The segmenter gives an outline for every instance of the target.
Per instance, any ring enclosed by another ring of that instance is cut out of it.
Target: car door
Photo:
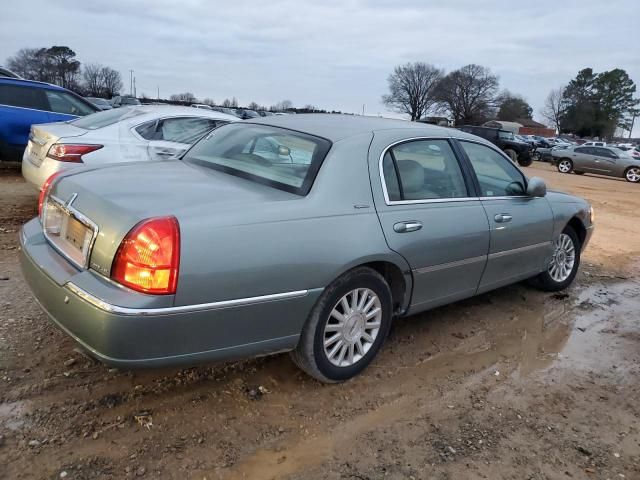
[[[501,153],[487,145],[465,140],[458,141],[474,171],[482,204],[488,218],[490,229],[490,242],[488,260],[480,285],[479,292],[486,291],[530,277],[542,271],[550,259],[552,251],[553,213],[546,198],[533,198],[526,195],[526,177]]]
[[[151,160],[163,160],[177,157],[183,153],[193,144],[218,125],[217,120],[199,117],[169,117],[150,122],[143,127],[136,129],[140,136],[148,140],[148,155]]]
[[[592,153],[593,147],[583,146],[579,146],[581,147],[576,147],[572,150],[568,152],[566,156],[570,158],[573,162],[574,170],[593,173],[597,167],[594,161],[594,156]]]
[[[475,294],[486,262],[489,243],[488,221],[485,212],[470,183],[466,166],[461,164],[450,141],[446,139],[420,138],[388,145],[394,134],[387,132],[376,132],[370,151],[372,185],[381,185],[382,189],[378,195],[374,192],[376,207],[384,234],[389,247],[403,256],[411,266],[414,282],[410,311],[413,313]]]
[[[618,157],[614,152],[604,147],[591,147],[594,151],[594,162],[599,173],[610,175],[616,167],[616,161]]]
[[[31,86],[2,83],[0,87],[0,150],[0,160],[19,160],[27,144],[31,125],[49,122],[49,117],[47,111],[47,105],[43,89],[35,88]]]

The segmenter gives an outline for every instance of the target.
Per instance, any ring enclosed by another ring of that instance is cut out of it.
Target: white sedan
[[[112,163],[162,160],[177,157],[208,132],[221,125],[237,121],[237,117],[214,111],[189,107],[148,105],[121,108],[99,112],[67,122],[32,125],[22,163],[22,174],[27,181],[39,189],[52,174],[68,168],[91,167]]]

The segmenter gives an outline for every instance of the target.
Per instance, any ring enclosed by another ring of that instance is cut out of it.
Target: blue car
[[[31,125],[35,124],[66,121],[98,111],[96,107],[75,93],[55,85],[41,82],[19,79],[0,77],[0,161],[21,161],[24,150],[27,144]]]

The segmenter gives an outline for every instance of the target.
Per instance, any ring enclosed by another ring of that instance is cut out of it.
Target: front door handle
[[[395,223],[393,227],[394,231],[398,233],[404,233],[416,231],[422,229],[422,223],[418,221],[407,221],[403,222]]]
[[[494,218],[495,222],[498,223],[506,223],[511,221],[513,217],[509,214],[504,213],[502,214],[496,214]]]

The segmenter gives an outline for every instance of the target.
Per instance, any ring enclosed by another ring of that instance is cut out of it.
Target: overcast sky
[[[424,61],[449,71],[469,63],[485,65],[500,77],[501,88],[522,95],[534,107],[534,118],[538,118],[548,91],[569,81],[581,68],[590,67],[597,71],[621,67],[640,84],[640,0],[529,1],[466,0],[442,2],[422,0],[325,0],[321,1],[279,0],[248,1],[162,0],[127,1],[123,0],[33,0],[5,2],[0,17],[0,63],[23,47],[70,46],[82,62],[100,62],[121,71],[126,91],[129,86],[129,69],[134,69],[139,93],[154,97],[158,86],[162,97],[185,91],[220,102],[225,98],[236,96],[242,106],[254,101],[267,106],[288,98],[297,106],[312,104],[320,108],[360,112],[388,115],[379,98],[387,90],[387,77],[395,65],[411,61]],[[640,136],[640,124],[633,134]]]

